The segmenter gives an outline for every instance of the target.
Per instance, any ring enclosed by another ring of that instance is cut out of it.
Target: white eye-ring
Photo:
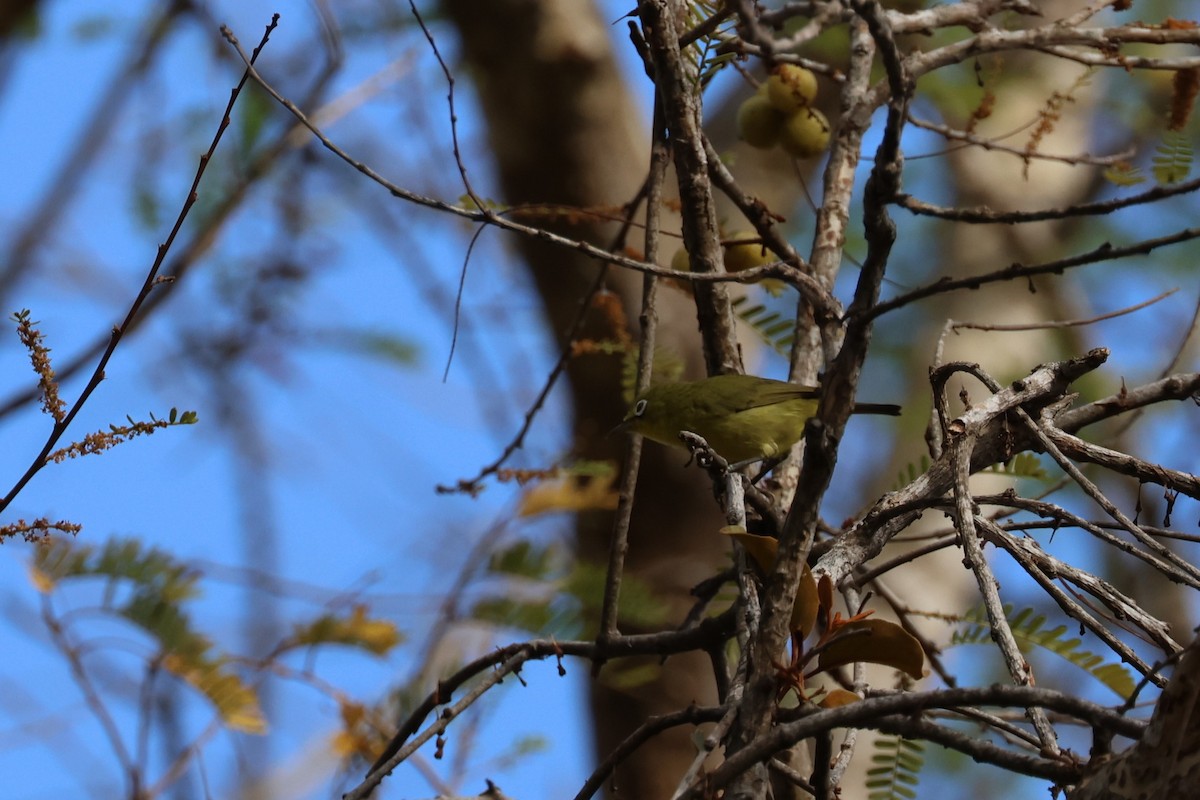
[[[639,417],[643,415],[649,402],[645,399],[640,399],[635,403],[634,410],[634,416]]]

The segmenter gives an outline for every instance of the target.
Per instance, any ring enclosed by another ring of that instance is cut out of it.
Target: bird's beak
[[[607,436],[609,437],[619,433],[630,433],[630,427],[635,418],[633,412],[629,411],[622,420],[608,432]]]

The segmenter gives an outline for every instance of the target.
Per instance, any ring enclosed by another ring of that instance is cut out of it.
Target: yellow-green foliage
[[[1062,624],[1046,630],[1047,617],[1027,607],[1014,615],[1011,606],[1005,606],[1005,614],[1018,644],[1024,651],[1036,647],[1052,652],[1089,673],[1123,699],[1129,699],[1135,688],[1134,680],[1128,669],[1119,663],[1105,663],[1102,656],[1078,649],[1082,642],[1081,638],[1066,638],[1068,627]],[[953,634],[951,644],[988,644],[992,642],[990,629],[984,612],[979,608],[964,616],[965,625]]]
[[[914,790],[919,780],[919,773],[924,763],[924,743],[897,736],[879,737],[874,743],[873,766],[867,772],[866,787],[869,791],[868,800],[913,800],[918,796]]]

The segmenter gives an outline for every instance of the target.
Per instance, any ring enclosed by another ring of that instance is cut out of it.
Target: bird
[[[727,374],[697,380],[661,384],[648,389],[636,399],[619,427],[665,445],[685,447],[678,435],[683,430],[702,436],[714,451],[730,462],[739,466],[758,461],[779,459],[786,455],[803,434],[805,423],[816,413],[821,389],[751,375]],[[893,404],[857,403],[852,413],[863,414],[900,415],[901,407]]]

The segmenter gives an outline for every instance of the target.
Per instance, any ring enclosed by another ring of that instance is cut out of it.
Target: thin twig
[[[736,753],[728,754],[726,760],[683,796],[683,800],[699,800],[724,787],[753,764],[761,762],[792,744],[824,731],[849,727],[889,729],[893,714],[919,722],[924,711],[935,708],[949,709],[990,705],[1017,708],[1039,708],[1061,712],[1092,726],[1134,739],[1139,738],[1147,725],[1065,692],[1034,686],[993,685],[988,687],[950,689],[882,695],[873,694],[858,702],[837,708],[812,712],[797,720],[777,725]],[[1079,769],[1057,758],[1020,757],[1020,772],[1056,780],[1079,777]],[[967,747],[969,742],[980,742],[979,737],[966,735],[952,741],[951,747]],[[989,752],[998,757],[1006,752],[994,746]],[[1019,763],[1014,754],[1008,753],[1007,763]],[[946,744],[931,733],[928,738]]]
[[[950,330],[955,331],[962,329],[1003,332],[1012,332],[1036,330],[1049,330],[1085,326],[1112,319],[1141,310],[1162,300],[1179,291],[1177,287],[1168,290],[1148,300],[1089,318],[1051,321],[1025,324],[1004,324],[961,322],[955,321],[950,324]]]
[[[877,317],[922,299],[965,289],[978,289],[993,283],[1000,283],[1046,275],[1058,275],[1069,269],[1148,254],[1160,248],[1192,241],[1200,237],[1200,228],[1188,228],[1165,236],[1142,240],[1130,245],[1115,247],[1108,243],[1103,244],[1088,252],[1034,265],[1015,264],[986,274],[957,279],[944,278],[879,303],[863,313],[870,317]]]
[[[404,760],[428,740],[443,733],[452,721],[464,713],[489,690],[510,674],[519,673],[520,669],[531,656],[528,652],[522,650],[514,654],[488,674],[456,703],[442,712],[436,721],[372,770],[360,785],[345,794],[343,800],[365,800],[391,771],[398,764]]]
[[[632,436],[623,463],[622,478],[609,553],[601,611],[598,638],[605,639],[618,634],[619,597],[641,459],[643,440],[641,436]],[[656,261],[658,252],[663,184],[667,173],[669,154],[666,144],[660,104],[655,102],[654,135],[651,150],[649,171],[645,185],[646,207],[646,222],[644,240],[646,261]],[[658,280],[651,274],[643,277],[642,309],[639,318],[640,331],[635,393],[639,395],[650,387],[656,343],[658,317],[657,308]]]
[[[999,592],[999,586],[983,554],[975,525],[976,518],[968,484],[970,473],[971,451],[975,436],[970,431],[950,438],[948,451],[956,467],[954,494],[956,515],[955,523],[959,533],[959,542],[964,552],[964,563],[974,574],[983,600],[992,634],[1014,683],[1020,686],[1028,686],[1034,682],[1031,667],[1020,650],[1006,616]],[[1031,706],[1026,711],[1038,735],[1043,751],[1053,754],[1059,753],[1057,737],[1043,710]]]
[[[117,347],[132,325],[146,299],[159,284],[158,275],[168,253],[198,197],[198,189],[208,165],[230,122],[230,115],[243,87],[249,79],[252,67],[247,66],[247,70],[232,91],[224,113],[207,151],[202,155],[187,196],[165,241],[158,247],[156,256],[144,280],[141,288],[122,321],[112,329],[108,343],[84,389],[61,421],[55,423],[42,449],[21,477],[0,502],[0,512],[6,509],[24,487],[46,463],[46,458],[53,450],[83,406],[105,377],[105,370]],[[275,14],[246,64],[252,64],[266,44],[279,19],[279,15]]]

